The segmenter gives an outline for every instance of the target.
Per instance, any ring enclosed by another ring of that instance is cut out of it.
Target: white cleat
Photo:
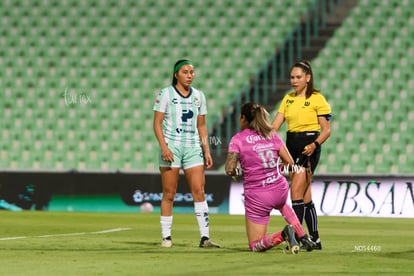
[[[200,243],[199,247],[204,248],[220,248],[220,245],[214,242],[207,237],[202,237]]]
[[[170,237],[169,238],[165,238],[162,240],[161,247],[167,248],[171,248],[172,246],[172,241]]]

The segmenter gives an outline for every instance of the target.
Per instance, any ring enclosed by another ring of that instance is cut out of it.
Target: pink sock
[[[273,246],[275,246],[283,242],[284,240],[283,235],[282,237],[282,232],[280,231],[281,232],[277,232],[272,234],[272,238]]]
[[[272,242],[272,235],[266,235],[261,239],[257,241],[255,241],[249,244],[250,250],[256,252],[262,252],[267,250],[273,247],[274,245]]]
[[[292,207],[287,204],[285,204],[280,210],[281,213],[284,217],[287,223],[291,224],[293,226],[298,237],[301,238],[306,234],[295,213],[292,208]]]

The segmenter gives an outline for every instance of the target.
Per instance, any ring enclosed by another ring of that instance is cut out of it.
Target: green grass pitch
[[[21,212],[13,212],[1,211],[0,216],[0,275],[165,275],[273,275],[293,274],[298,275],[339,274],[359,275],[374,274],[407,274],[414,272],[414,219],[351,217],[319,217],[321,238],[323,243],[323,251],[301,252],[297,255],[284,254],[281,246],[263,253],[249,253],[244,227],[244,216],[234,216],[218,214],[210,214],[210,230],[211,238],[223,246],[219,249],[198,249],[199,235],[195,217],[191,214],[175,214],[173,225],[173,248],[160,248],[161,237],[158,214],[126,213],[46,212],[25,211]],[[281,230],[285,224],[281,216],[272,216],[269,233]]]

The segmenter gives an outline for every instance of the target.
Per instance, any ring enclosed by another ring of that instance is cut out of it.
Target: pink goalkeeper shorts
[[[286,203],[288,197],[289,187],[286,181],[286,185],[270,185],[263,187],[245,190],[244,196],[245,212],[245,216],[250,220],[255,223],[260,224],[268,224],[270,218],[270,214],[273,209],[281,209]]]

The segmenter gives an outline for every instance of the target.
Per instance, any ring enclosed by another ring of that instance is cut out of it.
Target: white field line
[[[53,234],[34,236],[26,236],[8,237],[0,238],[0,241],[11,240],[21,239],[34,238],[41,238],[58,237],[73,236],[77,236],[91,234],[102,234],[116,232],[129,230],[132,228],[116,228],[112,229],[109,229],[100,231],[90,232],[69,233],[59,234]]]
[[[29,237],[25,236],[21,236],[19,237],[12,237],[0,238],[0,242],[2,240],[9,240],[24,239]]]
[[[37,236],[35,236],[33,237],[40,238],[57,237],[64,236],[76,236],[88,234],[85,232],[81,232],[79,233],[72,233],[56,234],[43,235]]]
[[[91,232],[91,234],[102,234],[107,233],[116,232],[128,230],[132,229],[130,228],[115,228],[113,229],[103,230],[101,231]]]

